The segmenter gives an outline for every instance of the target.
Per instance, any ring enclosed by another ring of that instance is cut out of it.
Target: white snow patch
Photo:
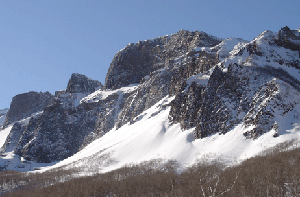
[[[77,107],[80,103],[81,100],[87,96],[87,94],[80,93],[76,93],[76,97],[74,101],[74,106]]]
[[[2,130],[0,130],[0,148],[3,146],[6,140],[6,139],[8,136],[12,127],[12,125],[9,126]]]
[[[219,54],[219,58],[221,61],[225,59],[231,55],[233,55],[237,53],[241,48],[246,47],[244,46],[250,42],[245,40],[244,40],[240,38],[236,38],[232,37],[233,38],[229,38],[221,42],[221,43],[214,47],[214,48],[218,49],[217,54]]]
[[[41,167],[52,166],[54,165],[58,162],[46,163],[37,163],[32,161],[22,162],[21,160],[22,158],[17,155],[15,155],[13,151],[9,152],[5,152],[5,153],[0,155],[0,167],[5,167],[6,170],[14,170],[22,172],[34,171],[35,170],[43,168]]]
[[[240,38],[236,38],[232,37],[222,41],[221,43],[213,47],[197,47],[192,51],[205,51],[206,53],[210,53],[215,50],[217,55],[218,53],[220,61],[222,61],[229,57],[230,56],[235,54],[238,52],[250,42]]]
[[[211,51],[211,47],[196,47],[196,48],[192,50],[194,51],[204,51],[208,53],[212,52]]]
[[[129,93],[135,90],[138,86],[138,84],[133,84],[126,87],[123,87],[119,89],[115,90],[98,90],[87,96],[81,99],[80,102],[81,103],[86,102],[84,103],[98,102],[100,100],[104,100],[109,96],[115,94],[120,94]]]
[[[200,85],[206,86],[208,83],[208,81],[210,77],[210,75],[202,73],[199,73],[201,74],[191,76],[186,82],[187,84],[187,86],[186,90],[193,82],[195,82]]]

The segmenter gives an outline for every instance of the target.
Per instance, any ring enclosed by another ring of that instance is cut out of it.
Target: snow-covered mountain
[[[250,42],[239,38],[220,39],[202,32],[191,32],[182,30],[172,35],[129,44],[115,55],[107,74],[104,85],[83,75],[73,74],[65,90],[57,91],[55,95],[48,93],[26,93],[23,101],[24,94],[14,97],[0,133],[2,154],[0,164],[3,169],[17,169],[23,171],[31,170],[35,167],[48,166],[45,170],[57,167],[86,169],[90,171],[103,172],[118,168],[127,163],[147,161],[152,159],[177,160],[184,168],[204,157],[212,159],[223,158],[228,164],[251,157],[268,148],[287,140],[299,139],[300,131],[300,94],[300,30],[294,30],[284,27],[278,32],[265,31]],[[21,157],[32,162],[21,165]]]
[[[9,109],[7,108],[0,110],[0,127],[3,125],[6,118],[6,115]]]

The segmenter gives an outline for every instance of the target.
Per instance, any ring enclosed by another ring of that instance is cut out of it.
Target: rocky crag
[[[18,121],[27,117],[36,112],[41,111],[48,105],[52,103],[54,101],[54,97],[48,92],[43,93],[41,92],[34,92],[32,91],[27,93],[19,94],[13,97],[12,100],[9,111],[7,113],[6,118],[4,123],[4,127],[16,121]]]
[[[223,134],[229,131],[236,125],[241,123],[250,128],[244,135],[245,138],[255,139],[265,132],[273,132],[274,137],[279,136],[287,128],[284,121],[289,119],[289,124],[299,123],[300,112],[299,104],[300,76],[299,71],[300,37],[300,30],[291,30],[287,26],[278,32],[265,31],[250,42],[241,39],[233,38],[223,40],[202,32],[191,32],[182,30],[172,35],[130,44],[116,54],[109,68],[104,85],[83,75],[73,73],[65,91],[57,91],[53,97],[50,93],[27,93],[22,101],[27,100],[28,106],[22,106],[14,97],[4,125],[14,124],[2,150],[7,151],[14,150],[15,154],[22,156],[29,160],[40,162],[48,162],[65,159],[78,151],[95,139],[100,137],[114,127],[119,128],[128,123],[131,124],[139,120],[143,111],[149,108],[166,96],[175,97],[170,105],[169,119],[172,124],[180,123],[182,129],[194,128],[195,138],[203,138],[215,133]],[[163,111],[168,106],[160,106]],[[36,94],[40,95],[40,102]]]

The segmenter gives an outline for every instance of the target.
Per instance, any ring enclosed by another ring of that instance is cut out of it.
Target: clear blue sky
[[[0,109],[10,106],[11,99],[14,95],[30,91],[48,91],[54,94],[56,90],[65,89],[68,81],[72,73],[80,73],[86,75],[90,78],[100,80],[103,84],[110,63],[116,53],[128,44],[169,34],[175,33],[181,29],[193,31],[197,30],[206,32],[221,38],[238,37],[251,40],[265,30],[277,31],[286,24],[292,29],[298,29],[300,25],[300,0],[258,0],[244,1],[238,0],[234,1],[222,0],[153,0],[149,1],[131,0],[55,0],[48,1],[38,0],[0,0]]]

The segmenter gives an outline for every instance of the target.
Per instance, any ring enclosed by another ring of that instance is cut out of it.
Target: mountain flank
[[[224,135],[241,125],[246,128],[241,137],[246,140],[256,140],[266,133],[271,133],[272,139],[290,132],[296,132],[300,122],[300,107],[299,103],[300,79],[300,30],[292,30],[286,26],[277,32],[265,31],[251,41],[247,41],[240,38],[229,38],[224,40],[200,31],[193,32],[182,30],[174,34],[136,43],[131,43],[117,53],[110,64],[104,85],[83,75],[74,73],[70,79],[65,90],[57,91],[54,96],[47,92],[43,93],[33,92],[16,95],[12,100],[10,108],[7,113],[2,129],[12,127],[1,149],[3,154],[11,152],[30,161],[45,163],[63,160],[77,153],[93,141],[102,137],[113,130],[132,125],[143,119],[146,111],[168,97],[171,101],[160,105],[158,112],[151,115],[153,117],[162,112],[168,112],[167,122],[171,125],[179,124],[182,131],[193,129],[193,136],[187,141],[191,142],[217,134]]]

